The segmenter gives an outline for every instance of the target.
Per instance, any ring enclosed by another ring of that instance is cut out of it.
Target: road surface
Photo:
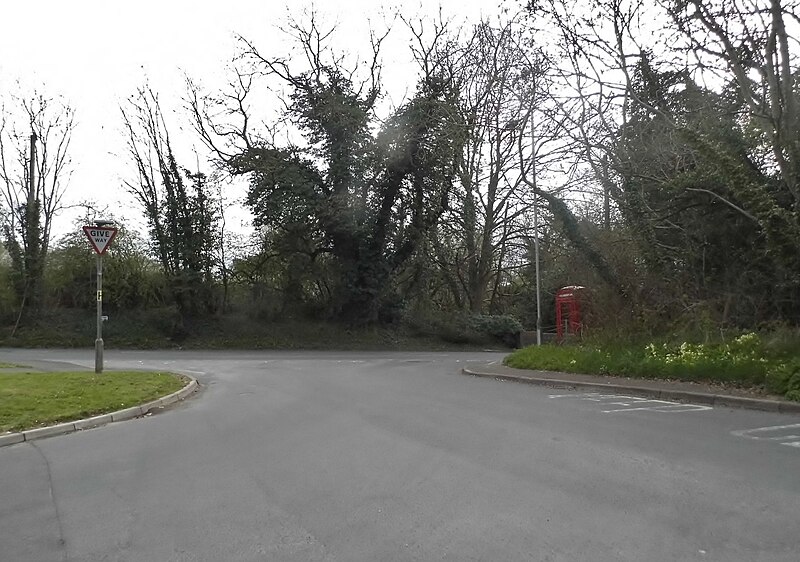
[[[682,407],[619,396],[574,392],[464,376],[459,369],[501,359],[501,355],[489,353],[179,352],[126,352],[106,350],[106,368],[154,368],[190,373],[204,386],[201,393],[164,413],[61,436],[0,448],[0,562],[183,561],[519,561],[798,561],[800,554],[800,417],[743,410]],[[92,351],[0,350],[0,362],[42,359],[93,366]]]

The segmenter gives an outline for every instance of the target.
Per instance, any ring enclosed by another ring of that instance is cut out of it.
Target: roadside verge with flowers
[[[534,346],[517,350],[505,359],[505,364],[514,368],[629,377],[716,383],[754,389],[800,402],[800,354],[771,350],[756,333],[747,333],[725,343],[697,344],[685,342],[678,344],[666,343],[622,346],[585,344],[556,346],[557,345]]]

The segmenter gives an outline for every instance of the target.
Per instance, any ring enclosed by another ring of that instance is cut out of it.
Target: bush
[[[509,347],[515,347],[518,345],[519,335],[523,328],[522,324],[515,318],[509,315],[472,315],[469,320],[469,328],[475,332],[488,335],[501,342]]]
[[[769,370],[765,378],[765,385],[768,391],[777,394],[783,395],[792,400],[800,400],[800,360],[794,359],[776,365]]]
[[[439,338],[448,343],[483,345],[491,345],[495,343],[500,343],[508,347],[517,347],[519,338],[519,332],[523,329],[521,323],[513,317],[508,315],[471,315],[463,313],[448,313],[433,311],[429,308],[417,306],[406,310],[403,323],[413,334]]]
[[[470,343],[475,343],[481,338],[478,334],[470,330],[462,317],[447,315],[434,315],[428,314],[420,315],[406,315],[405,325],[410,329],[411,333],[417,336],[439,338],[449,343],[457,343],[461,344]]]
[[[412,335],[440,339],[445,342],[457,344],[486,345],[490,342],[485,332],[480,332],[473,327],[468,316],[463,314],[450,314],[433,310],[420,306],[416,306],[406,310],[403,320],[403,324]]]

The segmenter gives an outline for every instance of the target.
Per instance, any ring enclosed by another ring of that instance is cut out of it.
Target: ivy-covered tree
[[[632,80],[636,97],[660,110],[653,113],[639,104],[631,107],[614,152],[614,167],[620,181],[615,197],[623,224],[638,243],[638,251],[650,273],[659,280],[660,293],[649,291],[662,306],[676,298],[686,306],[703,301],[718,310],[722,321],[732,320],[746,323],[767,318],[776,312],[768,303],[782,277],[768,257],[767,241],[753,216],[736,204],[735,187],[739,180],[736,170],[724,165],[732,159],[747,161],[758,158],[759,144],[736,119],[742,109],[732,86],[719,93],[700,88],[685,72],[658,72],[651,67],[648,56],[643,56]],[[712,154],[703,149],[704,143],[713,143],[716,148]],[[728,160],[720,159],[719,154],[727,155]],[[705,140],[698,145],[698,136]]]
[[[797,3],[793,0],[671,0],[649,4],[640,0],[593,0],[579,3],[548,0],[528,5],[532,26],[543,32],[557,31],[556,60],[567,62],[560,68],[558,92],[577,101],[560,112],[582,149],[575,156],[575,165],[589,168],[609,199],[617,201],[619,223],[612,225],[610,204],[606,213],[606,226],[624,227],[639,241],[640,255],[632,257],[640,274],[626,293],[630,298],[646,292],[655,295],[668,286],[661,304],[672,312],[691,316],[696,308],[714,309],[714,321],[737,317],[737,323],[752,325],[769,318],[797,323],[800,316],[800,223],[797,170],[800,159],[800,106],[797,91],[798,63],[797,46],[786,27],[796,21]]]
[[[135,179],[125,182],[129,191],[141,206],[150,227],[150,238],[156,255],[167,279],[175,303],[184,317],[213,312],[217,305],[213,293],[215,254],[217,243],[217,206],[213,202],[207,176],[199,171],[193,172],[179,165],[173,149],[169,132],[156,93],[149,88],[140,88],[122,109],[130,156],[136,171]]]
[[[235,100],[241,125],[233,132],[215,121],[194,91],[192,101],[198,130],[232,173],[249,177],[250,186],[246,202],[254,212],[256,225],[289,234],[299,242],[293,250],[315,259],[324,254],[332,256],[338,271],[332,308],[335,316],[354,321],[376,322],[384,302],[393,301],[393,277],[412,256],[448,206],[463,133],[456,104],[457,94],[447,76],[431,73],[422,77],[415,95],[381,123],[374,110],[381,93],[379,51],[382,38],[373,37],[374,51],[367,78],[358,83],[354,72],[345,68],[343,59],[328,52],[325,41],[331,34],[320,30],[313,18],[308,26],[292,25],[291,30],[300,45],[309,68],[296,71],[288,60],[263,56],[254,45],[246,42],[244,56],[253,65],[247,72],[240,70],[237,92],[226,99]],[[286,115],[303,137],[302,142],[280,144],[253,134],[248,127],[251,120],[244,102],[255,74],[287,86]],[[238,147],[218,146],[223,129],[240,140]]]

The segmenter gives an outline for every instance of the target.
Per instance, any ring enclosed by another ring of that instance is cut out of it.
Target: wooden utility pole
[[[608,160],[607,155],[604,155],[603,160],[602,181],[604,193],[603,204],[603,216],[604,228],[609,231],[611,223],[610,216],[610,181],[608,175]]]
[[[25,289],[29,303],[33,304],[34,310],[38,305],[38,290],[40,259],[39,232],[40,222],[39,218],[40,204],[37,191],[36,172],[36,148],[37,134],[32,130],[30,142],[29,180],[25,218],[25,223],[22,228],[25,259]]]

